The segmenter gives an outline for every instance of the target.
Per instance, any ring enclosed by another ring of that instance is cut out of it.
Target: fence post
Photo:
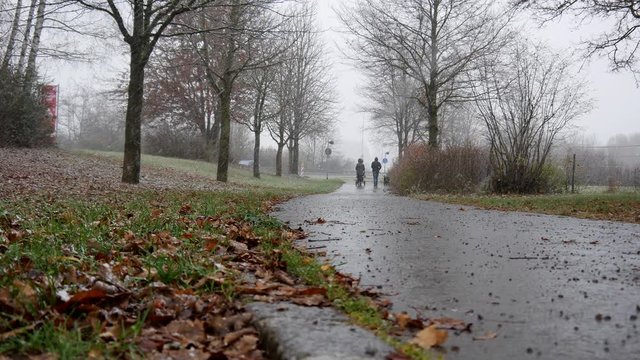
[[[571,193],[574,193],[575,191],[575,178],[576,160],[576,154],[573,154],[572,174],[571,181]]]

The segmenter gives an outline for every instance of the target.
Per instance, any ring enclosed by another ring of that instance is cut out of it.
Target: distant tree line
[[[77,139],[91,133],[109,132],[123,136],[122,141],[114,141],[108,146],[123,146],[124,158],[122,180],[129,183],[139,183],[140,161],[144,133],[147,138],[143,144],[152,151],[181,156],[203,156],[217,163],[217,180],[227,181],[232,147],[234,136],[242,136],[242,131],[234,130],[232,124],[241,124],[253,133],[254,176],[260,177],[260,139],[267,131],[278,145],[276,170],[278,175],[282,174],[284,149],[288,152],[287,172],[297,174],[300,166],[300,149],[302,140],[325,136],[332,130],[334,94],[333,83],[315,22],[315,9],[310,1],[264,0],[190,0],[177,2],[135,0],[124,3],[111,0],[63,0],[50,5],[44,0],[34,0],[36,7],[25,7],[20,0],[4,4],[1,14],[5,16],[13,10],[16,18],[23,19],[22,12],[26,9],[36,12],[32,50],[36,49],[42,29],[82,33],[100,38],[110,36],[104,30],[112,22],[129,50],[129,68],[119,92],[124,96],[124,108],[117,105],[118,111],[86,100],[80,105],[76,99],[65,104],[76,124],[69,123],[66,128],[76,144],[90,141]],[[9,38],[4,45],[10,64],[20,35],[29,32],[12,27]],[[35,62],[29,56],[23,78],[28,80],[34,77]],[[89,112],[101,113],[91,119],[86,119]],[[78,116],[76,109],[88,111]],[[110,98],[103,103],[116,104]],[[104,145],[96,138],[93,144]],[[115,119],[107,125],[105,118]]]
[[[574,73],[572,59],[526,37],[514,19],[521,13],[534,14],[543,22],[569,13],[583,19],[614,19],[616,25],[601,37],[592,39],[585,44],[586,56],[602,54],[609,56],[613,70],[624,69],[637,71],[638,34],[640,10],[636,1],[600,1],[588,2],[555,0],[527,1],[511,1],[503,7],[495,2],[483,0],[448,1],[444,0],[357,0],[351,5],[344,5],[339,14],[350,35],[346,53],[366,73],[367,82],[362,89],[366,99],[360,108],[372,116],[372,130],[381,138],[396,144],[399,161],[392,171],[392,182],[401,192],[422,191],[492,191],[502,193],[531,193],[564,191],[569,174],[564,167],[564,157],[556,155],[560,145],[564,143],[572,124],[591,109],[585,85]]]

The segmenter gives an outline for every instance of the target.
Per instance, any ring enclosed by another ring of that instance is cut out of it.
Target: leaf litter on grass
[[[327,291],[340,286],[353,296],[367,296],[366,306],[376,309],[385,321],[392,323],[397,319],[386,310],[392,304],[374,292],[360,289],[358,279],[335,271],[330,265],[318,263],[315,275],[289,273],[291,261],[279,246],[287,243],[289,251],[294,251],[305,265],[315,262],[314,256],[296,248],[292,243],[308,236],[302,229],[290,229],[243,210],[251,200],[262,214],[279,201],[271,195],[254,202],[253,195],[241,195],[237,186],[221,184],[208,179],[163,169],[144,169],[143,185],[135,187],[118,183],[119,164],[93,157],[79,157],[57,150],[0,150],[0,174],[3,184],[0,196],[0,354],[32,358],[87,357],[91,358],[124,357],[211,359],[264,358],[258,335],[244,306],[249,301],[287,301],[306,306],[330,306],[336,295]],[[414,331],[436,326],[436,346],[443,342],[442,329],[460,330],[459,326],[412,318],[405,314],[397,316],[398,331]],[[223,206],[204,205],[200,198],[207,196],[203,191],[222,191]],[[70,338],[77,348],[61,355],[59,347],[69,347]],[[320,276],[332,286],[320,285],[314,278]]]

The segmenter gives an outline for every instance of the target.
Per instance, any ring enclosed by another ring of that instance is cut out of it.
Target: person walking
[[[357,177],[356,184],[357,187],[361,187],[364,185],[365,167],[365,166],[362,159],[360,158],[355,168]]]
[[[371,164],[372,173],[373,177],[374,188],[377,188],[378,184],[378,179],[379,173],[382,167],[381,163],[379,162],[377,157],[376,156],[374,160]]]

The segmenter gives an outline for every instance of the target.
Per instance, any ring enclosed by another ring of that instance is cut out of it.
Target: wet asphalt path
[[[327,253],[339,270],[361,277],[361,285],[375,287],[392,301],[394,312],[404,311],[427,318],[450,317],[471,322],[473,333],[451,334],[442,351],[445,359],[640,359],[640,333],[638,317],[640,312],[640,226],[636,225],[531,214],[498,212],[398,197],[379,189],[373,190],[367,182],[367,188],[359,190],[349,183],[335,193],[295,199],[278,207],[274,215],[296,227],[301,226],[311,234],[308,246]],[[473,336],[483,335],[487,330],[499,334],[494,340],[474,341]],[[319,218],[327,220],[326,224],[307,224]]]

